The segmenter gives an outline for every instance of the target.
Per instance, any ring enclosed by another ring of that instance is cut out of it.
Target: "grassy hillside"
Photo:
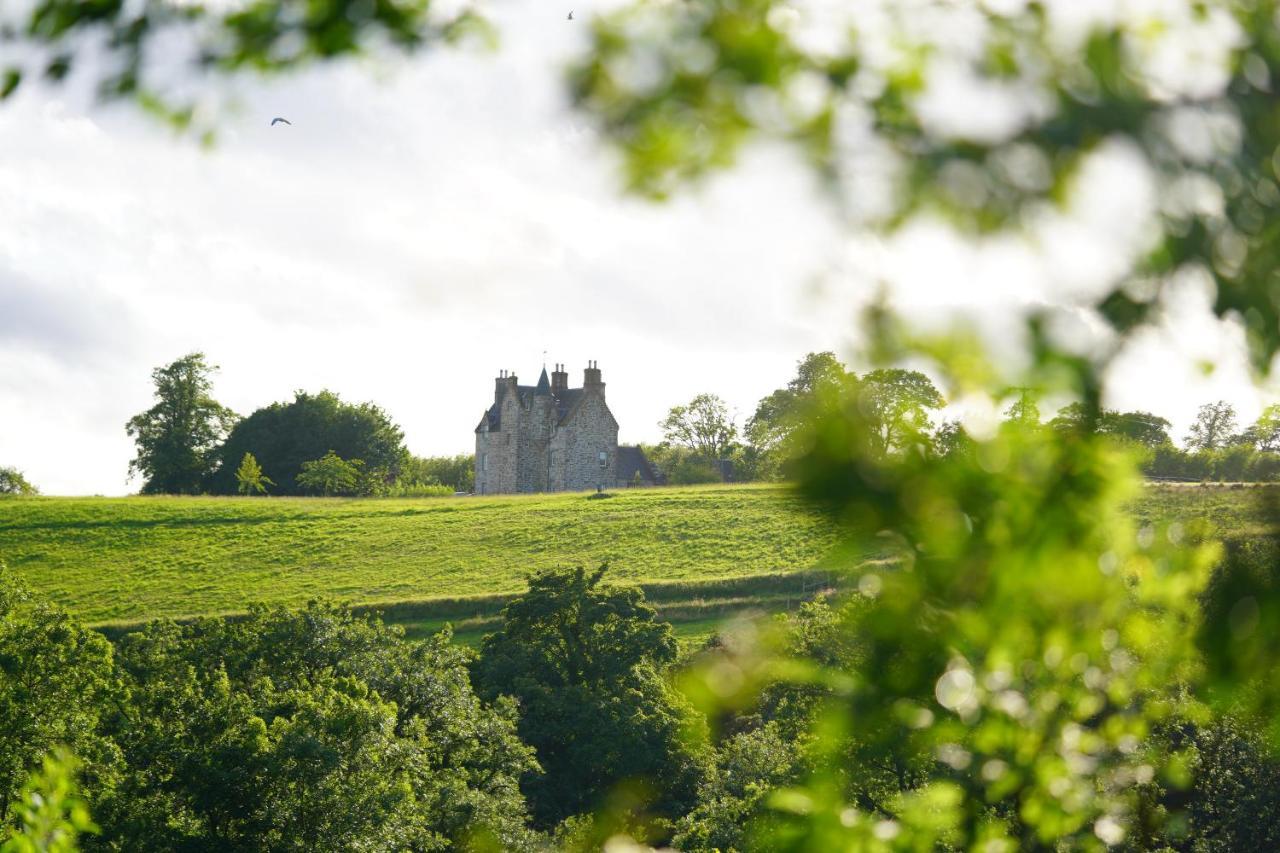
[[[628,491],[600,501],[583,494],[401,500],[189,498],[0,499],[0,558],[19,571],[37,592],[59,602],[90,624],[119,627],[157,617],[237,612],[254,602],[297,604],[324,595],[379,610],[417,636],[452,622],[462,641],[470,643],[495,624],[497,613],[531,569],[611,562],[613,579],[638,582],[682,637],[691,642],[709,634],[721,620],[736,613],[785,610],[840,580],[834,570],[858,563],[858,555],[837,552],[835,530],[784,489],[753,485]],[[1177,520],[1222,537],[1258,535],[1268,526],[1264,497],[1280,497],[1280,487],[1240,489],[1192,486],[1151,486],[1132,509],[1139,522],[1161,525]]]
[[[614,579],[671,584],[776,574],[846,562],[832,552],[836,535],[829,524],[805,511],[797,499],[781,488],[739,486],[626,491],[600,501],[582,494],[402,500],[194,498],[41,498],[0,500],[0,556],[37,590],[92,624],[236,611],[255,601],[298,604],[320,595],[362,604],[385,604],[426,599],[502,596],[522,589],[524,574],[538,568],[610,562]],[[402,615],[404,621],[429,623],[458,615],[437,610],[433,616]],[[689,600],[706,598],[686,589]]]

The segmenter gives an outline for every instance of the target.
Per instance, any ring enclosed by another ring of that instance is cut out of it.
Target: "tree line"
[[[974,443],[959,420],[935,420],[947,402],[931,380],[918,371],[895,368],[873,370],[859,377],[829,352],[810,353],[798,362],[795,377],[785,386],[762,398],[740,431],[726,401],[712,393],[700,393],[688,403],[673,407],[660,424],[664,437],[660,444],[646,446],[646,452],[673,485],[722,481],[727,469],[738,481],[770,481],[787,479],[804,447],[796,441],[806,421],[819,409],[823,395],[854,395],[877,425],[874,451],[883,454],[901,446],[906,438],[927,438],[930,451],[944,456],[967,451]],[[1158,478],[1229,481],[1273,481],[1280,478],[1280,404],[1268,405],[1251,425],[1241,428],[1234,406],[1221,400],[1201,405],[1181,447],[1173,441],[1171,421],[1149,412],[1101,409],[1092,415],[1082,402],[1071,403],[1045,421],[1033,390],[1021,388],[1005,389],[1004,420],[1069,434],[1090,433],[1107,437],[1132,451],[1145,475]]]
[[[349,404],[332,392],[296,392],[292,401],[273,403],[241,418],[212,396],[212,375],[217,369],[200,353],[192,353],[152,372],[156,404],[130,419],[126,428],[138,448],[129,473],[143,478],[142,494],[251,494],[347,496],[425,496],[470,491],[475,480],[471,455],[424,458],[411,456],[404,444],[403,433],[382,409],[371,403]]]

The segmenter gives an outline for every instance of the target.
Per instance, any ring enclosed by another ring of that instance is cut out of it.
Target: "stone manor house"
[[[618,424],[606,404],[605,389],[597,363],[589,361],[581,388],[570,388],[564,366],[556,364],[549,378],[545,366],[536,386],[519,385],[516,376],[504,370],[497,376],[494,401],[476,427],[475,488],[477,494],[603,489],[636,485],[656,485],[659,476],[639,447],[618,446]]]

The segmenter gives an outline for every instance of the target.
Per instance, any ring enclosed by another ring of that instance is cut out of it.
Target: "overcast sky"
[[[500,368],[533,382],[544,361],[567,363],[575,386],[588,359],[599,361],[623,441],[652,441],[665,409],[703,390],[720,393],[745,420],[758,398],[786,382],[804,352],[852,345],[851,305],[866,297],[872,280],[892,279],[898,304],[942,316],[958,305],[990,322],[1028,303],[1052,302],[1063,259],[1109,237],[1115,199],[1096,199],[1081,215],[1102,225],[1032,259],[997,247],[957,248],[921,227],[891,244],[851,243],[812,188],[810,176],[785,153],[757,148],[730,174],[663,206],[621,197],[613,161],[565,104],[561,67],[582,45],[584,30],[541,2],[496,7],[502,45],[496,53],[446,52],[405,62],[325,68],[280,81],[240,85],[241,111],[223,118],[217,147],[206,151],[129,108],[95,109],[62,92],[28,89],[0,109],[0,465],[16,465],[47,494],[124,494],[138,487],[125,479],[132,448],[123,424],[151,403],[150,369],[198,349],[219,365],[215,396],[241,414],[301,390],[332,389],[350,401],[376,401],[403,427],[410,451],[422,455],[467,452]],[[1110,403],[1169,416],[1180,438],[1200,402],[1225,396],[1251,417],[1264,400],[1243,371],[1238,336],[1206,320],[1202,293],[1189,285],[1175,327],[1149,336],[1117,368]],[[1220,368],[1206,377],[1197,366],[1207,359]],[[269,127],[277,114],[294,124]]]

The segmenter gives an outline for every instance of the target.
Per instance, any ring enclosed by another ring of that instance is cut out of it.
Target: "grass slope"
[[[300,604],[319,595],[384,608],[391,620],[426,627],[475,609],[465,601],[478,596],[490,602],[475,615],[496,613],[503,595],[522,590],[525,573],[541,568],[610,562],[612,579],[687,587],[670,602],[715,600],[699,591],[698,585],[721,579],[762,576],[851,562],[833,551],[836,539],[832,525],[810,513],[785,488],[722,486],[694,488],[624,491],[602,501],[580,494],[400,500],[192,498],[41,498],[0,500],[0,558],[19,571],[35,591],[57,602],[91,625],[244,610],[252,602]],[[422,613],[396,603],[439,598],[455,599],[457,605]],[[719,614],[705,608],[685,613],[693,621]],[[803,592],[807,582],[799,577],[796,592],[781,591],[786,599]]]

